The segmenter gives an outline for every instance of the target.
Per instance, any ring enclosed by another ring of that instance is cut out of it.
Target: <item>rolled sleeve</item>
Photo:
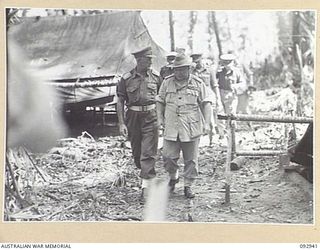
[[[201,82],[200,87],[199,102],[201,103],[208,102],[212,103],[213,101],[213,92],[211,95],[210,92],[207,86],[203,83],[202,84]]]
[[[210,75],[210,84],[212,88],[213,89],[219,87],[217,79],[217,75],[216,77],[217,74],[213,67],[210,67],[210,71],[209,69]]]
[[[126,100],[128,99],[127,96],[126,88],[125,83],[125,81],[122,77],[117,86],[117,88],[116,92],[118,97],[122,97]]]

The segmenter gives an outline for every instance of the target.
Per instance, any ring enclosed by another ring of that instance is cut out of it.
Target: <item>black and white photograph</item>
[[[315,225],[314,159],[313,155],[314,137],[313,129],[315,105],[316,11],[311,9],[273,10],[195,10],[93,9],[6,7],[5,14],[7,75],[6,80],[6,104],[5,161],[3,186],[2,221],[6,223],[63,222],[187,223],[289,225]]]

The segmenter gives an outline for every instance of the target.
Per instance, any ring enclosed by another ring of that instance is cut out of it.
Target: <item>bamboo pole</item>
[[[226,181],[225,184],[225,205],[229,205],[230,203],[230,184],[231,180],[230,171],[230,167],[232,155],[232,137],[231,126],[232,126],[231,122],[232,122],[230,118],[227,121],[227,126],[226,126],[228,137],[227,135],[228,140],[227,155],[226,159],[225,172]]]
[[[231,161],[230,165],[230,169],[233,171],[235,170],[239,170],[244,164],[246,161],[246,157],[240,156],[241,157],[237,157]]]
[[[58,82],[47,82],[47,85],[54,87],[67,88],[81,88],[100,87],[109,87],[116,86],[117,84],[117,82],[113,81],[109,81],[104,80],[100,81],[95,81],[89,82],[91,81],[83,82],[75,82],[71,83],[65,82],[66,83]]]
[[[8,156],[6,156],[6,165],[8,169],[11,176],[12,181],[14,189],[15,189],[17,197],[23,209],[26,205],[24,204],[26,203],[22,196],[21,195],[18,184],[17,183],[15,177],[14,172],[13,170],[10,162]]]
[[[265,156],[275,156],[281,154],[285,154],[286,152],[287,151],[279,150],[265,150],[263,151],[237,151],[236,154],[238,156],[251,156],[253,157],[258,156],[256,157]]]
[[[230,127],[231,141],[231,161],[235,158],[236,150],[236,145],[235,130],[235,121],[232,121],[231,119],[230,123]]]
[[[32,158],[28,152],[26,148],[22,147],[22,151],[24,155],[25,153],[26,158],[27,156],[29,160],[30,160],[31,164],[39,174],[44,181],[47,182],[47,180],[42,172],[37,166],[34,162]]]
[[[231,120],[242,121],[248,121],[267,122],[271,122],[290,123],[312,123],[313,121],[313,117],[305,117],[285,116],[276,116],[258,115],[254,115],[238,114],[232,115],[234,114],[228,115],[222,115],[218,114],[218,119],[225,120],[226,120],[230,117]]]

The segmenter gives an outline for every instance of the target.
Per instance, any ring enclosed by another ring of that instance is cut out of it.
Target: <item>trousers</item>
[[[128,134],[131,145],[134,161],[136,166],[141,169],[140,177],[144,179],[150,179],[156,177],[155,165],[157,152],[158,140],[158,133],[157,118],[156,109],[144,112],[128,110],[126,114],[126,123],[128,130]]]
[[[197,138],[196,140],[188,142],[181,142],[180,140],[174,141],[164,140],[163,145],[163,154],[164,166],[166,170],[169,174],[171,179],[175,179],[176,176],[179,169],[178,160],[180,156],[180,151],[182,150],[184,162],[184,169],[183,174],[185,185],[190,185],[198,175],[198,160],[199,144],[200,138]]]
[[[236,114],[237,102],[238,102],[237,97],[237,95],[231,91],[222,89],[220,89],[221,101],[224,108],[225,115],[226,114]]]

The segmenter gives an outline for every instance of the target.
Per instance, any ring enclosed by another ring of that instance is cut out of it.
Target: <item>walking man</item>
[[[153,57],[151,47],[148,47],[144,49],[131,54],[133,54],[138,65],[133,70],[123,75],[118,85],[117,90],[118,101],[117,104],[117,110],[120,134],[129,138],[130,141],[135,164],[140,170],[141,168],[140,176],[142,180],[142,189],[141,198],[144,202],[146,191],[151,179],[156,176],[155,167],[158,139],[157,113],[156,108],[156,95],[161,83],[160,75],[151,68]],[[126,104],[128,109],[125,115],[124,111],[124,104]]]
[[[160,128],[164,128],[163,158],[164,162],[164,166],[170,177],[169,185],[172,193],[176,184],[179,180],[178,167],[178,160],[180,155],[180,151],[182,150],[184,162],[184,169],[183,173],[184,181],[184,194],[186,198],[194,198],[195,194],[193,193],[191,188],[194,181],[198,174],[198,149],[200,137],[204,132],[208,134],[210,124],[211,114],[212,113],[210,99],[207,88],[202,80],[194,75],[190,74],[191,61],[189,57],[182,55],[178,55],[173,64],[173,68],[174,74],[165,78],[160,88],[157,98],[158,120]]]
[[[221,102],[220,94],[218,86],[215,75],[215,72],[212,66],[213,65],[206,66],[204,65],[203,60],[202,53],[194,53],[189,56],[192,58],[193,66],[190,73],[198,77],[204,82],[208,89],[209,93],[211,97],[212,109],[213,113],[211,119],[210,126],[209,141],[209,145],[212,145],[213,135],[213,128],[215,128],[215,132],[220,134],[218,128],[218,123],[217,114],[218,108]]]
[[[236,112],[237,104],[238,100],[237,99],[237,95],[239,95],[246,91],[246,83],[240,70],[236,67],[234,65],[235,56],[232,54],[224,54],[220,56],[220,63],[221,65],[217,71],[217,77],[220,93],[222,105],[223,105],[225,114],[235,114]]]

